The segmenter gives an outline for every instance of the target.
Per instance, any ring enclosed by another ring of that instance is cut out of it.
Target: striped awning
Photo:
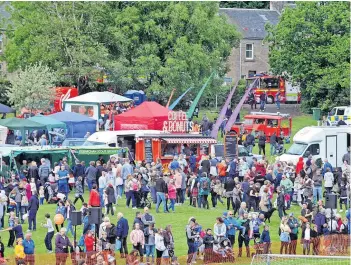
[[[217,142],[217,140],[216,139],[208,138],[164,138],[162,139],[168,143],[170,143],[174,144],[179,143],[184,144],[182,143],[191,144],[216,144]]]

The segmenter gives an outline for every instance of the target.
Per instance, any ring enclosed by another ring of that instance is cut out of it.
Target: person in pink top
[[[140,226],[139,223],[135,223],[135,229],[131,231],[130,235],[130,239],[134,249],[138,251],[141,258],[142,260],[143,255],[143,251],[145,243],[145,238],[144,234],[142,230],[140,230]]]
[[[32,195],[31,187],[30,183],[29,183],[24,180],[22,180],[26,182],[25,186],[26,194],[26,196],[28,200],[29,201]]]
[[[169,181],[168,188],[168,198],[170,201],[169,211],[170,210],[175,211],[175,206],[176,194],[177,190],[175,185],[174,184],[174,179],[172,179]]]
[[[181,188],[182,184],[182,176],[180,172],[180,169],[176,169],[178,170],[175,170],[174,178],[176,190],[177,192],[177,204],[180,204],[182,201],[182,192]]]

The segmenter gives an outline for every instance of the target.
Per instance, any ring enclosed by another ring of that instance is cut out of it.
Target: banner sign
[[[168,114],[168,121],[164,121],[163,126],[163,132],[168,133],[188,133],[192,131],[193,129],[193,122],[188,120],[187,117],[186,113],[182,111],[170,111]]]

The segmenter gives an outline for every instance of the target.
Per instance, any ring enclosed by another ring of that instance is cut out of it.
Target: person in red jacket
[[[168,198],[170,201],[169,211],[170,210],[175,211],[175,207],[176,193],[177,189],[176,191],[175,181],[174,179],[170,179],[169,183],[167,187],[168,187]]]
[[[299,174],[302,169],[304,168],[304,164],[303,157],[300,157],[298,163],[297,161],[296,170],[296,174]]]
[[[89,230],[86,235],[84,239],[85,248],[87,255],[87,261],[89,261],[91,260],[92,256],[94,253],[94,248],[95,240],[93,234],[93,232]],[[89,265],[90,262],[88,262]]]
[[[92,189],[90,193],[88,204],[89,206],[94,207],[100,207],[100,196],[97,190],[97,185],[95,184],[93,184]]]

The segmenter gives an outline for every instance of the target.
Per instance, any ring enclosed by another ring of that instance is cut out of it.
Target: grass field
[[[227,207],[219,204],[218,208],[209,210],[194,208],[189,206],[189,200],[182,206],[176,207],[176,213],[172,213],[166,214],[162,213],[156,214],[154,205],[150,212],[155,215],[156,223],[156,227],[164,227],[170,223],[173,228],[173,232],[175,243],[175,254],[180,258],[181,264],[185,264],[185,258],[187,251],[187,247],[185,235],[185,227],[190,217],[194,216],[204,229],[213,227],[216,217],[221,216]],[[44,239],[46,232],[45,228],[40,227],[40,223],[45,222],[44,214],[49,213],[54,217],[56,206],[46,204],[40,207],[37,217],[37,231],[33,231],[33,239],[36,245],[37,260],[35,264],[54,264],[54,254],[46,254]],[[279,218],[277,212],[275,212],[270,223],[271,230],[272,248],[272,253],[279,253],[279,239],[278,234]],[[293,134],[305,126],[316,124],[310,116],[298,116],[293,119]],[[136,210],[126,208],[124,199],[120,199],[116,207],[118,212],[122,212],[129,221],[130,226],[134,219]],[[12,257],[14,253],[14,249],[10,248],[6,248],[9,235],[8,231],[0,234],[6,249],[5,254],[6,257]],[[236,263],[241,264],[250,264],[251,259],[245,258],[236,259]],[[294,212],[296,216],[300,215],[300,207],[293,205],[290,212]],[[82,232],[82,227],[77,227],[77,241]],[[207,111],[207,115],[212,120],[216,114]],[[114,217],[110,216],[112,222],[116,225],[117,221],[116,214]],[[301,245],[297,245],[299,255],[302,251]],[[76,206],[79,210],[82,204],[79,200]],[[23,226],[23,230],[26,231],[28,227],[27,222]],[[234,247],[234,251],[237,255],[237,242]],[[258,153],[258,148],[254,147],[254,153]],[[86,200],[89,194],[86,192],[84,196]],[[4,221],[7,228],[7,216]],[[72,192],[69,197],[74,200]],[[199,114],[201,118],[204,112]],[[72,234],[69,237],[73,240]],[[132,248],[129,243],[129,250]],[[290,146],[286,144],[286,149]],[[252,247],[251,252],[255,252]]]

